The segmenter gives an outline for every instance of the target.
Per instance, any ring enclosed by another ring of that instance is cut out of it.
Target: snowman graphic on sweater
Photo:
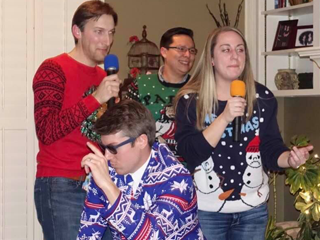
[[[232,193],[234,189],[229,190],[224,192],[221,186],[223,182],[224,178],[218,175],[214,170],[214,160],[210,157],[200,165],[195,168],[194,175],[194,180],[197,191],[199,209],[211,209],[212,211],[219,212],[224,205],[226,200]],[[208,203],[212,202],[212,199],[214,199],[215,203],[214,205],[210,204],[210,206],[204,206]],[[203,200],[205,201],[200,201],[199,199]]]
[[[243,175],[243,186],[240,193],[242,201],[247,205],[253,207],[257,206],[267,201],[269,196],[269,192],[268,177],[264,171],[263,167],[259,148],[260,140],[257,132],[256,135],[246,148],[246,157],[247,167]]]

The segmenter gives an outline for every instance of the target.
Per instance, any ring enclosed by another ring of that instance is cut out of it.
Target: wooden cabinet
[[[245,33],[248,44],[255,77],[257,81],[265,85],[277,96],[303,96],[320,95],[320,44],[319,40],[320,10],[320,0],[314,0],[314,1],[293,6],[287,5],[289,7],[274,9],[274,0],[246,0],[245,19]],[[298,18],[298,26],[313,25],[313,47],[300,47],[274,51],[272,50],[278,26],[279,21],[293,20]],[[305,73],[313,73],[312,88],[308,89],[278,90],[275,84],[275,76],[279,69],[295,69],[298,74]]]

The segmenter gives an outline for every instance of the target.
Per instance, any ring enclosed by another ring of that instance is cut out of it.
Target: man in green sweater
[[[170,29],[163,34],[160,43],[160,50],[164,65],[161,66],[157,74],[150,74],[138,76],[136,80],[128,87],[128,92],[125,98],[137,100],[146,106],[151,112],[156,122],[156,136],[159,142],[166,142],[169,147],[180,161],[184,162],[177,152],[176,143],[174,136],[176,129],[173,106],[172,102],[179,89],[186,84],[190,77],[189,72],[192,69],[197,51],[193,37],[193,31],[186,28],[178,27]]]

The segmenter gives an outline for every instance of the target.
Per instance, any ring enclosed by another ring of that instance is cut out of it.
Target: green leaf
[[[300,147],[304,147],[308,145],[310,141],[305,135],[300,135],[298,136],[296,135],[291,138],[291,142],[290,142],[292,146]]]
[[[295,208],[300,211],[304,208],[306,204],[302,202],[298,202],[295,204]]]
[[[287,178],[286,179],[286,184],[290,184],[290,191],[293,195],[294,194],[300,189],[304,189],[306,191],[310,190],[310,189],[316,185],[320,176],[320,172],[317,166],[315,166],[311,164],[306,164],[297,169],[288,168],[286,171]]]

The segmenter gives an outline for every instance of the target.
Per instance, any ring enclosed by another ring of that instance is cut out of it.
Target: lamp
[[[130,49],[128,53],[128,65],[130,69],[134,68],[138,68],[140,70],[140,74],[145,74],[147,71],[154,72],[158,70],[160,66],[160,52],[157,46],[157,45],[150,41],[146,39],[147,35],[146,26],[145,24],[143,27],[142,35],[142,39],[133,44]]]

